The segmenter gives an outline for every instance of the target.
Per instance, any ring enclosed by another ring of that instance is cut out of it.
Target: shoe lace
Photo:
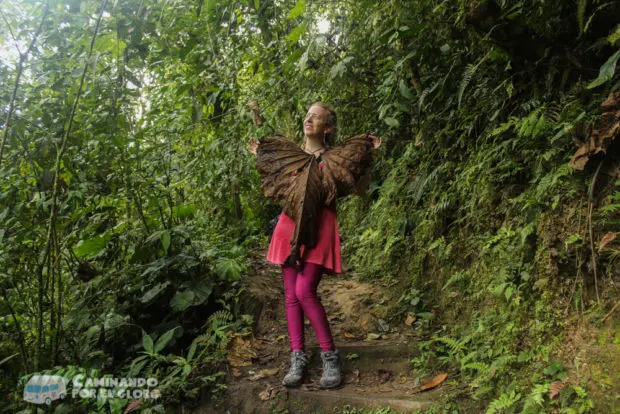
[[[291,363],[291,367],[294,369],[302,368],[306,365],[307,361],[306,357],[304,354],[298,353],[294,353],[292,354]]]
[[[322,356],[324,356],[325,366],[325,372],[330,374],[338,372],[338,361],[339,359],[337,354],[332,352],[333,353],[327,353]]]

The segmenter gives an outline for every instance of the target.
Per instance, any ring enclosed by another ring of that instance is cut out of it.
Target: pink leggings
[[[284,283],[286,311],[287,322],[290,341],[291,351],[304,350],[304,312],[312,326],[322,351],[326,352],[335,350],[330,329],[324,307],[316,294],[318,285],[321,279],[324,269],[321,265],[302,262],[302,269],[300,273],[290,266],[281,265]]]

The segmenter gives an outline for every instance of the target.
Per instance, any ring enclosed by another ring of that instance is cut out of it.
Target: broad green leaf
[[[346,64],[350,61],[351,61],[353,57],[352,56],[348,56],[341,60],[332,67],[330,71],[330,77],[331,79],[335,79],[335,78],[343,75],[346,70]]]
[[[171,308],[175,311],[182,311],[193,305],[195,297],[195,293],[191,290],[186,290],[182,292],[177,292],[170,302]]]
[[[157,341],[154,347],[154,353],[158,353],[166,347],[168,343],[172,340],[175,330],[179,328],[177,327],[171,329],[162,335]]]
[[[195,354],[197,347],[197,345],[194,341],[190,347],[189,352],[188,350],[187,361],[191,361],[192,359]]]
[[[399,82],[399,90],[402,96],[407,99],[412,100],[414,99],[414,97],[410,90],[406,85],[404,81],[401,79]]]
[[[291,43],[295,43],[299,41],[302,35],[306,32],[307,26],[305,23],[298,26],[294,29],[291,32],[287,37],[287,40]]]
[[[173,207],[173,213],[179,218],[185,218],[193,216],[196,210],[196,206],[193,204],[180,204],[180,205]]]
[[[614,75],[617,62],[620,58],[620,50],[619,50],[614,54],[601,66],[598,77],[587,86],[587,89],[592,89],[602,85],[612,79]]]
[[[287,16],[287,19],[293,19],[299,16],[305,12],[306,8],[306,4],[305,0],[299,0],[295,5],[290,11]]]
[[[170,244],[170,237],[171,239],[170,232],[167,230],[166,230],[162,233],[161,240],[162,244],[165,251],[168,252],[168,251]]]
[[[153,341],[151,337],[143,330],[142,344],[146,352],[151,353],[153,352]]]
[[[217,262],[215,270],[217,274],[220,278],[225,279],[232,281],[240,279],[242,269],[238,262],[235,259],[223,258]]]
[[[155,286],[145,293],[140,300],[143,303],[147,303],[149,302],[156,297],[162,292],[163,292],[170,283],[169,281],[165,281],[167,282],[160,283]]]
[[[100,235],[88,240],[82,240],[72,249],[78,258],[92,258],[96,256],[103,250],[104,250],[108,242],[108,237],[105,235]]]
[[[400,125],[399,121],[396,119],[391,117],[387,117],[383,119],[384,122],[391,127],[398,128]]]
[[[431,320],[435,318],[434,314],[430,312],[420,312],[422,313],[417,313],[416,316],[421,318],[425,320]]]
[[[619,25],[613,34],[611,34],[608,38],[608,42],[609,40],[610,44],[615,45],[615,44],[619,39],[620,41],[620,25]]]

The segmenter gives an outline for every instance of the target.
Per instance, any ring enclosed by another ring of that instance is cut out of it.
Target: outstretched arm
[[[257,150],[259,143],[260,142],[253,137],[250,137],[249,141],[248,142],[248,151],[254,155],[256,156]]]
[[[373,143],[373,147],[374,149],[378,149],[380,146],[382,142],[382,138],[379,138],[374,135],[369,135],[369,138],[372,139]]]
[[[369,185],[371,177],[371,170],[367,169],[361,177],[357,183],[353,191],[353,194],[361,196],[365,195]],[[380,136],[379,138],[374,135],[369,135],[369,137],[372,141],[373,145],[373,149],[371,150],[373,161],[376,156],[376,151],[380,146],[382,142],[382,138]]]

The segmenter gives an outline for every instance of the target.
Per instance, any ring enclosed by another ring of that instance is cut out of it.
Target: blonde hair
[[[326,147],[330,147],[335,144],[335,140],[337,133],[337,116],[333,108],[329,105],[322,102],[316,102],[309,106],[318,106],[322,108],[328,112],[328,115],[326,125],[327,127],[331,127],[332,131],[328,133],[325,133],[324,139],[324,143]],[[305,138],[301,149],[305,149],[306,142]]]

